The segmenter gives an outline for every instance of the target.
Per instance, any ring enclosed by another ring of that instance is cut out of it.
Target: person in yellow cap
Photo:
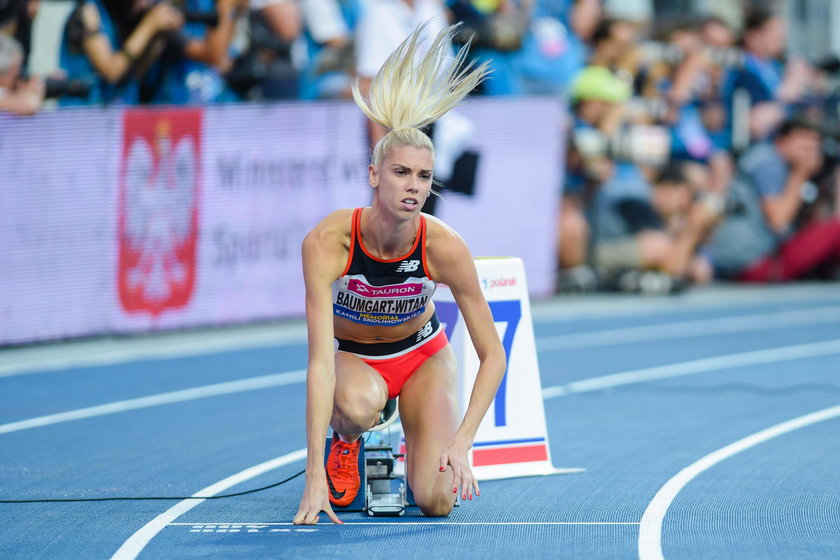
[[[582,70],[574,80],[571,91],[572,98],[576,101],[587,100],[597,100],[612,103],[620,103],[630,97],[631,91],[629,84],[619,78],[608,68],[600,66],[588,66]]]
[[[585,214],[585,208],[596,187],[612,176],[614,169],[613,163],[607,155],[607,142],[621,124],[624,111],[624,101],[630,98],[631,87],[611,72],[608,68],[600,66],[588,66],[579,72],[572,84],[570,91],[570,99],[575,116],[571,137],[572,141],[567,163],[567,177],[558,225],[558,262],[561,270],[560,289],[566,289],[565,283],[591,285],[594,281],[592,272],[586,269],[590,236],[589,224]]]

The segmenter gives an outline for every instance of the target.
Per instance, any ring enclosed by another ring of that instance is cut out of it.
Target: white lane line
[[[20,348],[0,349],[0,378],[21,375],[79,368],[108,366],[143,360],[157,360],[174,359],[192,356],[306,343],[306,330],[302,323],[291,323],[287,325],[246,328],[234,327],[211,332],[201,331],[150,335],[129,339],[110,339],[48,344]]]
[[[726,355],[618,373],[544,388],[542,393],[545,400],[571,394],[589,392],[630,384],[738,367],[836,354],[840,353],[840,340],[812,343]]]
[[[255,377],[241,380],[208,385],[132,399],[113,402],[101,405],[42,416],[0,425],[0,435],[27,429],[36,428],[76,420],[169,404],[211,397],[305,382],[305,369],[289,372]]]
[[[91,341],[18,349],[3,350],[0,354],[0,378],[69,369],[108,366],[142,360],[176,359],[197,355],[291,344],[305,344],[305,325],[292,323],[281,328],[270,327],[243,332],[204,333],[200,332],[171,334],[161,339],[151,336],[147,339]],[[827,308],[744,315],[713,319],[687,321],[541,337],[535,339],[539,350],[546,351],[613,345],[655,340],[683,338],[708,334],[742,332],[773,329],[840,321],[840,306]],[[558,313],[547,313],[543,319],[560,317]]]
[[[162,530],[169,524],[179,517],[204,501],[197,499],[181,501],[149,522],[131,536],[112,556],[112,560],[126,560],[136,558],[149,542]],[[196,492],[193,496],[213,496],[241,483],[261,475],[267,472],[306,458],[306,449],[304,448],[254,466],[235,474]]]
[[[742,284],[724,284],[708,287],[693,288],[677,296],[658,298],[641,297],[632,294],[600,293],[577,297],[558,296],[546,299],[533,299],[532,316],[538,322],[598,317],[624,317],[631,315],[683,314],[687,311],[715,309],[727,310],[748,307],[767,307],[768,301],[814,305],[839,304],[838,292],[834,283],[818,283],[800,284],[750,286]]]
[[[840,406],[834,406],[781,423],[751,435],[726,446],[704,457],[683,469],[666,483],[657,493],[647,507],[642,516],[638,543],[639,560],[664,560],[662,548],[662,525],[668,509],[679,492],[692,480],[701,473],[728,458],[766,441],[804,427],[840,416]]]
[[[417,525],[426,526],[439,525],[462,526],[499,526],[542,525],[639,525],[639,522],[460,522],[438,521],[429,520],[424,522],[387,521],[383,522],[345,522],[343,526],[360,525],[366,525],[396,527],[408,525]],[[290,522],[201,522],[189,523],[177,522],[168,524],[168,526],[225,526],[236,525],[245,527],[250,526],[296,526]],[[334,525],[330,522],[325,522],[320,525]]]
[[[635,383],[758,364],[835,354],[840,353],[840,340],[791,346],[715,357],[613,374],[544,388],[542,393],[544,399],[548,399]],[[251,378],[110,403],[97,406],[48,415],[0,425],[0,435],[17,431],[51,425],[69,421],[202,398],[305,382],[305,370],[289,372]]]
[[[656,324],[578,333],[538,337],[536,341],[539,352],[565,349],[574,349],[625,344],[637,342],[654,341],[701,336],[787,328],[798,326],[840,322],[840,307],[828,307],[828,308],[745,315],[719,318]]]

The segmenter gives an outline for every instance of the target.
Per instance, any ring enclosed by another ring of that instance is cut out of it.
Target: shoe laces
[[[358,456],[358,442],[348,443],[339,439],[334,445],[333,453],[338,463],[338,473],[344,474],[345,473],[351,474],[357,468]]]

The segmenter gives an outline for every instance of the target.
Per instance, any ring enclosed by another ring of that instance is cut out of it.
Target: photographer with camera
[[[649,63],[642,89],[647,95],[658,100],[662,106],[660,121],[670,129],[672,142],[671,153],[672,158],[687,162],[706,176],[703,189],[722,197],[731,181],[734,166],[726,131],[725,105],[719,93],[718,85],[726,63],[736,59],[735,51],[727,51],[704,42],[702,30],[705,23],[696,18],[678,16],[661,21],[654,37],[655,41],[647,44],[645,49]]]
[[[85,101],[74,98],[61,98],[61,105],[80,104],[114,103],[135,104],[139,102],[139,79],[158,57],[163,47],[162,33],[180,28],[184,22],[183,16],[170,4],[162,3],[152,6],[148,0],[78,0],[65,25],[61,43],[60,65],[69,79],[89,79],[93,85],[91,94]]]
[[[168,0],[181,14],[186,23],[177,32],[171,31],[166,34],[166,47],[159,61],[143,80],[141,98],[145,101],[158,104],[200,104],[238,100],[236,94],[229,88],[223,76],[231,68],[233,61],[231,46],[237,20],[247,4],[244,0]],[[168,3],[160,2],[154,8]]]
[[[299,71],[293,60],[292,53],[294,43],[301,36],[302,24],[301,6],[298,0],[251,0],[249,4],[248,27],[248,46],[235,60],[232,68],[226,76],[229,85],[242,99],[261,100],[298,99],[301,92]],[[321,19],[331,20],[333,16],[333,9],[316,15]],[[318,7],[322,9],[332,7],[330,2],[320,2]]]
[[[806,98],[815,82],[816,74],[814,68],[803,59],[794,57],[784,60],[787,45],[785,20],[779,15],[765,8],[753,7],[745,15],[742,41],[745,52],[744,66],[731,75],[727,89],[727,93],[732,111],[738,111],[736,95],[746,96],[748,100],[748,131],[751,141],[762,141],[768,139],[783,121],[791,116]]]
[[[300,72],[300,97],[307,100],[345,98],[351,98],[351,82],[355,74],[356,58],[354,33],[363,9],[362,0],[301,0],[302,25],[302,36],[306,51],[306,60]]]
[[[708,282],[711,277],[711,267],[696,251],[716,222],[717,212],[696,195],[680,163],[669,165],[669,135],[663,127],[635,124],[623,115],[630,95],[630,86],[603,66],[589,66],[580,73],[572,88],[572,97],[576,120],[570,144],[567,185],[561,210],[559,239],[560,289],[582,289],[580,278],[595,276],[592,282],[629,291],[671,292],[686,283]]]
[[[0,32],[0,110],[20,115],[31,115],[39,112],[45,97],[45,85],[43,80],[37,78],[21,79],[21,68],[23,61],[23,49],[16,39]]]
[[[821,130],[814,122],[797,117],[783,122],[773,140],[757,144],[741,156],[738,167],[738,174],[730,190],[730,211],[716,233],[712,247],[716,267],[721,277],[750,282],[788,281],[826,272],[835,274],[840,264],[840,218],[802,213],[815,201],[820,187],[813,182],[825,164],[821,143],[823,139]],[[835,179],[833,169],[829,179]]]

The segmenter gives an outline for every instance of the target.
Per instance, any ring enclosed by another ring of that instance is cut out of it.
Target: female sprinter
[[[323,510],[333,522],[341,523],[330,504],[348,505],[360,489],[357,461],[362,435],[377,423],[387,400],[399,396],[399,411],[406,442],[408,483],[423,514],[434,516],[449,515],[459,491],[464,500],[480,492],[468,462],[468,453],[481,420],[492,401],[505,370],[505,355],[488,306],[481,291],[472,258],[464,241],[444,223],[419,211],[432,190],[434,153],[431,141],[419,130],[451,109],[486,76],[486,67],[464,67],[464,48],[453,60],[449,53],[454,26],[439,33],[425,55],[418,57],[422,25],[391,55],[373,80],[366,100],[354,86],[354,98],[365,113],[389,132],[374,147],[368,178],[373,191],[372,207],[335,211],[307,234],[302,246],[309,348],[307,379],[307,449],[306,484],[294,524],[316,524]],[[432,297],[437,281],[451,288],[481,362],[467,411],[459,426],[456,360],[435,313]],[[328,424],[334,431],[326,469],[323,458]]]

